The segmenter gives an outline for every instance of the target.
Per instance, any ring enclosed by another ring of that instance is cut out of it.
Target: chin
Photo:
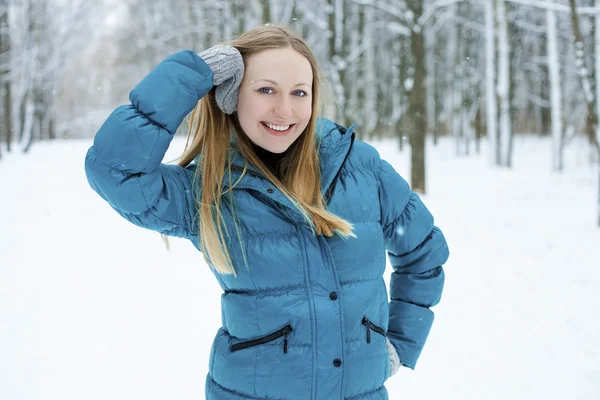
[[[280,146],[276,146],[276,147],[271,146],[269,147],[265,147],[265,149],[273,153],[275,153],[279,154],[284,152],[289,149],[290,146],[286,146],[284,147]]]

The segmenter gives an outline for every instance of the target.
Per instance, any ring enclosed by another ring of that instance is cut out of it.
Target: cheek
[[[312,114],[312,105],[309,100],[306,102],[298,105],[296,109],[296,116],[299,118],[305,119],[309,119]]]
[[[242,115],[246,118],[258,118],[262,114],[264,114],[265,110],[268,108],[264,101],[256,98],[252,98],[248,96],[240,96],[238,102],[238,115],[242,116]]]
[[[307,102],[307,104],[303,104],[299,107],[298,107],[296,115],[297,117],[305,122],[308,122],[312,114],[312,106],[310,102]]]

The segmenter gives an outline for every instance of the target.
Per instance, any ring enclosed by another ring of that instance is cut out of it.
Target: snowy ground
[[[82,161],[91,141],[38,144],[29,156],[5,156],[0,163],[0,400],[114,400],[203,399],[210,346],[220,322],[220,288],[190,243],[172,239],[172,252],[166,252],[158,235],[126,223],[87,187]],[[428,150],[429,195],[423,197],[448,239],[452,255],[446,267],[447,285],[441,304],[435,308],[437,319],[416,371],[405,370],[388,381],[390,399],[507,400],[600,399],[600,230],[594,226],[596,174],[587,161],[584,143],[571,144],[567,151],[566,172],[560,175],[549,174],[550,143],[534,138],[518,138],[515,143],[515,170],[508,171],[489,168],[485,157],[456,158],[451,141]],[[373,142],[404,176],[408,176],[408,153],[398,153],[394,141]],[[167,157],[174,158],[184,146],[178,139]]]

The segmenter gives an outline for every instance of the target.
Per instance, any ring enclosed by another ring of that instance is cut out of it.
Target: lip
[[[271,135],[276,136],[285,136],[289,134],[294,128],[296,124],[288,124],[291,126],[285,131],[277,131],[270,128],[265,125],[265,123],[268,123],[273,125],[284,126],[280,124],[273,124],[269,122],[261,122],[261,126]]]

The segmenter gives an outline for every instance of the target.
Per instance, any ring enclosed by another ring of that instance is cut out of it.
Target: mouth
[[[283,136],[291,132],[295,124],[285,125],[277,125],[264,122],[261,121],[261,125],[265,128],[266,131],[272,135],[277,136]]]

